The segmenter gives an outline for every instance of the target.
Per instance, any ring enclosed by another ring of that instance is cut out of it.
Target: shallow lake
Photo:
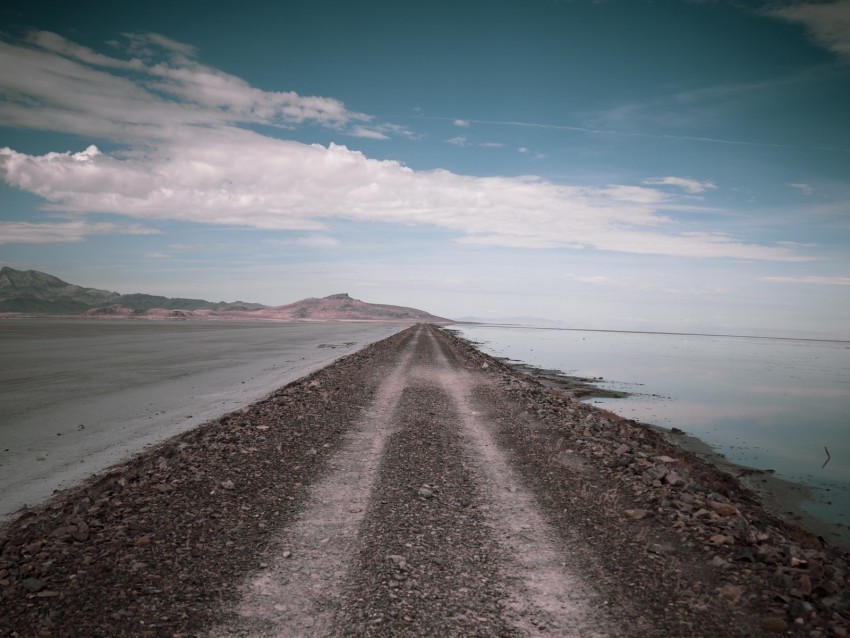
[[[812,497],[802,504],[805,510],[825,520],[846,525],[850,522],[850,342],[738,337],[547,329],[478,325],[454,325],[454,329],[492,355],[517,360],[536,367],[559,370],[569,375],[604,379],[598,384],[607,389],[629,392],[631,396],[620,399],[593,399],[589,401],[623,416],[669,428],[676,427],[703,440],[733,462],[763,470],[774,469],[778,477],[810,486]]]

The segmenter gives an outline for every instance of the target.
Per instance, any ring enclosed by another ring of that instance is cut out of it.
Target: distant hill
[[[52,275],[34,270],[22,271],[4,266],[0,271],[0,312],[34,315],[77,315],[93,317],[126,318],[178,318],[204,320],[244,320],[255,319],[285,321],[385,321],[448,323],[452,321],[412,308],[381,304],[371,304],[352,298],[346,293],[336,294],[323,298],[310,298],[278,307],[269,307],[261,304],[240,302],[211,302],[199,299],[173,298],[143,294],[125,294],[70,284]]]
[[[52,275],[34,270],[20,271],[4,266],[0,271],[0,312],[12,312],[30,314],[78,314],[100,308],[118,307],[137,313],[155,309],[178,310],[197,310],[201,309],[220,310],[257,310],[267,307],[261,304],[214,302],[197,299],[172,298],[143,294],[122,294],[114,292],[70,284]]]
[[[353,298],[346,293],[340,293],[321,298],[309,298],[294,303],[256,312],[257,316],[266,316],[276,318],[294,320],[331,321],[352,320],[427,322],[432,323],[448,323],[452,321],[417,309],[400,306],[367,303]]]

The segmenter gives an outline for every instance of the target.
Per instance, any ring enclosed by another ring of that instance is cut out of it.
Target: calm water
[[[778,476],[813,487],[811,500],[802,504],[806,510],[828,521],[850,525],[850,342],[607,332],[463,325],[454,327],[466,338],[481,343],[485,352],[572,375],[603,378],[602,387],[633,393],[625,399],[590,399],[594,403],[626,417],[667,427],[677,427],[705,441],[736,463],[762,469],[775,469]],[[828,448],[831,459],[823,468]]]

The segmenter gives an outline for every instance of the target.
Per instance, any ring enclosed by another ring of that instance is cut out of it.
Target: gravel
[[[652,636],[843,636],[849,627],[848,556],[792,522],[776,517],[733,477],[672,445],[654,430],[582,403],[486,356],[444,330],[420,325],[374,344],[275,392],[267,399],[167,441],[20,516],[0,529],[0,636],[364,635],[462,636],[567,635]],[[339,544],[333,533],[315,543],[315,554],[333,554],[334,563],[313,562],[306,575],[321,585],[321,564],[335,572],[309,609],[285,599],[270,600],[268,616],[253,624],[244,617],[246,591],[268,574],[300,563],[302,551],[286,541],[317,514],[324,492],[355,466],[351,454],[371,426],[386,438],[372,448],[375,467],[350,497],[351,537]],[[546,587],[537,587],[522,554],[545,556],[539,574],[549,574]],[[573,598],[555,606],[544,594],[568,582]],[[526,507],[526,532],[517,526],[519,507]]]

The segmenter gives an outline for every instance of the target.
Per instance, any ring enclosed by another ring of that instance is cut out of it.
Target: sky
[[[45,271],[75,284],[118,291],[278,305],[343,292],[368,302],[413,306],[450,318],[538,317],[578,328],[670,331],[850,339],[850,1],[611,0],[243,1],[148,0],[142,3],[9,0],[0,5],[0,265]]]

